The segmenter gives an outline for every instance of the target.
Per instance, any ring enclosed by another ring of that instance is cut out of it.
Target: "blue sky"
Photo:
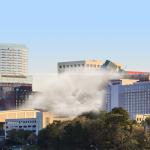
[[[0,0],[0,42],[5,43],[3,42],[21,43],[26,44],[29,49],[29,73],[43,73],[56,72],[56,63],[59,61],[91,59],[103,59],[101,60],[109,59],[124,64],[126,69],[142,71],[150,71],[150,8],[149,10],[150,0],[82,0]]]

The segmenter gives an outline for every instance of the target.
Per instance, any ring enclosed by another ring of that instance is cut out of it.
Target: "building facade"
[[[131,117],[135,119],[137,114],[150,114],[150,81],[138,82],[136,82],[132,84],[127,85],[123,85],[121,79],[120,81],[112,82],[111,81],[107,88],[106,101],[106,110],[109,111],[115,107],[121,107],[128,111]]]
[[[28,59],[27,53],[27,49],[25,45],[13,44],[0,44],[0,73],[1,75],[14,76],[26,76],[27,74],[28,66],[28,62],[27,57]]]
[[[18,86],[13,89],[15,91],[13,92],[15,95],[15,108],[17,109],[23,105],[25,104],[26,100],[28,100],[30,96],[31,94],[32,96],[32,85],[31,84],[27,84],[25,85],[21,84],[21,86]]]
[[[19,129],[32,131],[33,133],[38,134],[39,130],[40,130],[53,122],[53,115],[50,113],[45,111],[39,110],[29,109],[31,110],[19,110],[1,111],[0,114],[0,121],[1,123],[5,123],[4,129],[5,131],[5,137],[7,137],[8,130],[9,131],[13,129],[19,130]]]
[[[27,56],[28,51],[25,45],[15,44],[0,44],[0,110],[4,110],[15,109],[19,107],[25,103],[25,102],[31,94],[32,92],[32,77],[28,75],[28,54]]]
[[[49,112],[37,109],[28,109],[26,110],[22,109],[20,110],[14,110],[0,111],[0,122],[5,122],[6,119],[19,119],[34,118],[39,118],[43,119],[41,121],[41,128],[43,128],[47,126],[48,124],[53,122],[53,115]]]
[[[58,73],[62,73],[66,71],[79,71],[84,69],[91,70],[99,70],[101,67],[103,63],[102,61],[98,60],[84,60],[80,61],[76,61],[60,62],[58,63],[57,66]]]
[[[32,84],[16,83],[0,83],[0,110],[5,110],[16,109],[23,105],[32,93]]]
[[[38,123],[36,118],[27,118],[25,119],[6,119],[5,124],[5,138],[7,138],[7,136],[8,132],[14,129],[17,130],[24,130],[31,131],[35,134],[38,135],[38,133],[41,128],[38,127],[40,127],[39,122]]]

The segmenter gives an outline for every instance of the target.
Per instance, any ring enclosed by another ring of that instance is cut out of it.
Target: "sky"
[[[105,60],[107,59],[124,64],[125,69],[129,70],[146,71],[150,71],[150,8],[149,10],[150,0],[76,0],[0,0],[0,43],[14,43],[25,44],[29,49],[29,74],[40,73],[51,73],[56,72],[57,62],[62,61],[68,61],[90,59],[96,59]]]

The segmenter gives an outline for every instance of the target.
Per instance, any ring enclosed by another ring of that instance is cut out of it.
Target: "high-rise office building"
[[[27,56],[28,50],[25,45],[15,44],[0,44],[0,110],[16,109],[17,108],[24,104],[26,100],[32,92],[32,77],[28,75],[28,54]]]
[[[27,64],[28,62],[27,57],[28,59],[27,53],[27,49],[25,45],[13,44],[0,44],[0,73],[1,75],[14,76],[25,76],[27,75],[28,67],[27,69],[28,65]]]
[[[135,119],[136,115],[139,114],[150,114],[150,81],[139,81],[131,84],[123,85],[121,80],[115,81],[110,82],[107,88],[106,101],[106,110],[109,111],[115,107],[121,107],[128,111],[131,117]]]

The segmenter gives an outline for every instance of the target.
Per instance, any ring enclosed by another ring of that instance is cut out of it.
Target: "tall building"
[[[106,109],[109,111],[115,107],[121,107],[125,109],[129,112],[130,116],[135,119],[136,115],[139,114],[150,114],[150,81],[139,81],[131,84],[123,85],[121,80],[117,81],[118,80],[110,82],[107,88],[106,101]]]
[[[27,56],[28,50],[25,45],[15,44],[0,44],[0,110],[16,109],[17,108],[24,104],[26,99],[27,99],[32,92],[32,77],[28,75],[28,54]]]
[[[57,65],[57,67],[58,73],[62,73],[66,71],[79,71],[85,69],[96,70],[94,69],[98,70],[100,69],[103,63],[101,60],[84,60],[80,61],[75,61],[59,62]]]
[[[4,75],[9,76],[26,76],[27,74],[27,69],[28,71],[27,65],[28,67],[27,63],[28,63],[27,57],[28,59],[27,53],[27,49],[25,45],[13,44],[0,44],[0,74],[6,76]]]

